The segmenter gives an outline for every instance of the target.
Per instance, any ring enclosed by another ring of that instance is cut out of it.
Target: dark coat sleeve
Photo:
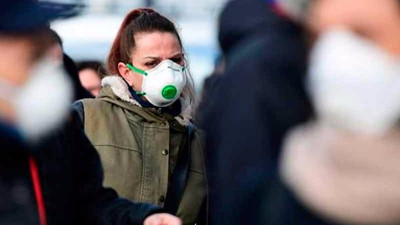
[[[79,142],[82,147],[79,160],[80,166],[84,169],[81,171],[86,171],[85,176],[81,176],[78,182],[81,187],[80,196],[86,204],[82,204],[81,211],[83,217],[87,218],[89,224],[142,224],[145,217],[153,213],[162,212],[161,208],[155,206],[150,204],[138,204],[118,197],[116,192],[112,189],[102,187],[103,177],[103,172],[101,162],[99,156],[93,146],[92,146],[84,133],[84,109],[82,101],[77,101],[72,104],[73,113],[72,120],[77,133],[81,133]]]
[[[86,136],[82,128],[82,122],[77,112],[73,111],[69,119],[64,126],[56,131],[49,137],[39,143],[37,149],[34,153],[38,163],[43,187],[43,191],[48,219],[48,224],[55,224],[60,225],[67,224],[86,225],[90,224],[107,225],[141,225],[146,217],[154,213],[163,212],[159,207],[149,204],[144,204],[134,203],[125,199],[119,198],[117,194],[113,189],[103,187],[103,171],[99,155]]]
[[[81,123],[81,127],[83,130],[84,126],[83,128],[84,120],[84,107],[82,101],[78,101],[80,100],[76,101],[72,104],[72,109],[76,114],[78,116],[79,120]]]
[[[78,101],[73,104],[74,111],[72,118],[75,132],[79,138],[78,142],[81,147],[79,154],[78,167],[82,168],[77,185],[80,186],[79,197],[84,204],[82,204],[80,212],[82,217],[86,218],[88,224],[116,224],[120,225],[129,224],[142,224],[144,219],[151,214],[164,211],[160,208],[151,204],[139,203],[134,203],[125,199],[119,198],[116,192],[112,189],[103,187],[103,172],[101,162],[98,154],[85,135],[83,130],[84,112],[83,103]]]
[[[138,203],[134,203],[125,199],[119,198],[116,192],[112,189],[103,187],[103,172],[99,156],[94,148],[83,133],[83,130],[78,128],[74,131],[77,135],[80,148],[77,156],[76,165],[80,170],[80,174],[75,175],[80,178],[77,181],[77,197],[79,198],[80,206],[80,217],[84,218],[87,224],[102,224],[106,225],[115,224],[115,225],[142,224],[144,220],[148,215],[163,211],[158,207],[150,204]],[[75,123],[81,123],[75,115]]]

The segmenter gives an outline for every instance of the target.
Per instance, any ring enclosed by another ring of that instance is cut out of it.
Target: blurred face
[[[79,72],[79,78],[82,85],[85,89],[89,91],[92,95],[96,97],[99,93],[101,89],[101,80],[97,72],[91,69],[85,69],[80,71]]]
[[[137,68],[143,70],[149,70],[155,67],[164,60],[168,59],[174,62],[183,66],[184,64],[184,56],[178,38],[174,34],[166,32],[154,32],[150,33],[140,33],[135,35],[135,42],[136,46],[131,56],[131,64]],[[142,87],[143,75],[130,70],[126,66],[123,62],[118,63],[118,68],[121,76],[132,86],[134,90],[138,91],[142,91]]]
[[[29,77],[29,73],[33,66],[35,61],[33,52],[35,51],[34,45],[29,39],[21,37],[17,38],[9,36],[4,36],[0,35],[0,78],[1,84],[0,91],[6,91],[6,86],[10,85],[16,87],[20,87],[25,84]],[[0,93],[0,117],[1,117],[9,121],[14,121],[15,111],[11,104],[10,99],[4,98],[2,97],[3,93],[6,97],[7,96],[8,92]]]
[[[366,38],[371,40],[390,53],[396,55],[400,54],[400,6],[398,0],[320,0],[315,2],[312,8],[308,23],[312,30],[318,33],[323,32],[337,26],[341,26],[348,27],[356,33]]]
[[[34,49],[34,45],[29,39],[21,37],[17,38],[9,36],[0,36],[0,78],[5,81],[12,85],[17,86],[21,86],[25,83],[28,78],[29,72],[33,66],[35,61],[33,55]]]
[[[51,51],[49,51],[50,47],[50,43],[54,42],[51,35],[49,34],[47,29],[39,30],[27,33],[15,34],[0,34],[0,78],[15,86],[21,86],[25,83],[29,76],[29,73],[37,61],[44,55],[52,55]]]
[[[13,105],[14,99],[10,98],[10,96],[14,96],[15,91],[27,84],[27,82],[30,77],[32,70],[41,57],[48,54],[49,44],[51,41],[51,36],[49,36],[46,30],[40,30],[22,34],[0,34],[0,113],[0,117],[9,121],[14,121],[15,117],[15,109]]]

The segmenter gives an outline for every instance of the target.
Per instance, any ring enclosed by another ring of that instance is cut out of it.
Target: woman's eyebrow
[[[151,59],[160,60],[161,58],[162,57],[154,56],[147,56],[143,58],[146,59]],[[177,53],[172,56],[168,58],[173,58],[182,57],[183,55],[183,53]]]
[[[183,53],[178,53],[174,55],[168,58],[173,58],[182,57],[183,55]]]
[[[146,56],[148,57],[144,57],[144,59],[160,59],[160,57],[154,56]]]

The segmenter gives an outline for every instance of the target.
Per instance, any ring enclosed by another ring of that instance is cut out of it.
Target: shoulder
[[[243,40],[234,48],[228,53],[228,63],[227,67],[232,67],[236,65],[242,65],[246,64],[254,66],[259,66],[263,67],[267,65],[273,66],[274,65],[295,65],[306,60],[306,46],[302,36],[294,36],[279,34],[277,34],[263,34],[251,36]]]
[[[90,113],[94,110],[95,110],[102,106],[101,105],[105,104],[109,104],[107,102],[100,99],[97,99],[90,98],[86,99],[83,99],[75,101],[72,105],[72,110],[79,118],[82,123],[84,122],[85,116],[86,114]],[[102,111],[103,110],[98,110],[97,114],[98,113]]]
[[[84,109],[83,102],[80,100],[76,101],[72,104],[72,106],[73,115],[76,115],[77,119],[78,117],[79,119],[83,124],[84,118]]]
[[[80,112],[84,112],[88,110],[96,110],[102,108],[111,107],[109,106],[113,104],[112,103],[102,98],[89,98],[87,99],[82,99],[74,102],[72,105],[73,110]]]

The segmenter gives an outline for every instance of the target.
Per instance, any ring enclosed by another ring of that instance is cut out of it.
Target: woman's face
[[[135,48],[131,55],[131,64],[135,67],[142,70],[149,70],[155,67],[164,60],[168,59],[174,62],[183,66],[185,62],[184,61],[184,56],[178,39],[175,34],[167,32],[160,32],[156,32],[146,33],[140,33],[135,35]],[[134,90],[138,91],[142,91],[142,85],[143,75],[135,72],[128,69],[125,64],[120,62],[118,66],[119,71],[122,77],[132,86]]]

